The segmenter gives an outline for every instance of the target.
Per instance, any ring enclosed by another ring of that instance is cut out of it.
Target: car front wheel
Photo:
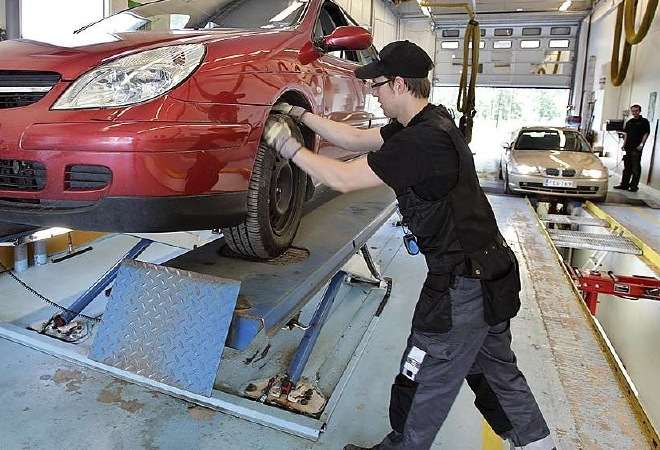
[[[291,245],[299,226],[302,214],[302,205],[305,198],[307,175],[290,161],[282,158],[262,141],[258,149],[248,191],[247,214],[245,221],[237,226],[222,229],[227,244],[233,252],[246,257],[262,259],[270,259],[279,256]],[[275,114],[269,116],[268,121],[285,121],[292,131],[292,135],[301,142],[304,142],[300,128],[287,116]]]

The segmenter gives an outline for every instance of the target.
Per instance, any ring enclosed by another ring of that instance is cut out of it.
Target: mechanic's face
[[[393,87],[394,81],[382,76],[372,80],[371,85],[371,92],[378,100],[386,116],[391,118],[395,116],[392,103],[395,93]]]
[[[641,109],[636,107],[632,107],[630,111],[634,118],[638,118],[639,117],[641,113]]]

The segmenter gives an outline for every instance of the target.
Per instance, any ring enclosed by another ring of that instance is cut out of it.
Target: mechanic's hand
[[[287,103],[283,102],[275,105],[272,110],[272,111],[287,115],[291,117],[298,122],[301,122],[304,114],[308,112],[305,108],[297,106],[293,106]]]
[[[275,120],[266,122],[266,130],[264,133],[263,138],[266,144],[278,152],[282,158],[289,160],[292,159],[303,146],[299,143],[297,139],[292,136],[290,128],[286,123]]]

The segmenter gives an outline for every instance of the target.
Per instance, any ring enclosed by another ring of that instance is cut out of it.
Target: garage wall
[[[598,133],[597,139],[598,145],[603,145],[611,155],[621,156],[620,144],[615,133],[605,132],[605,122],[609,119],[622,119],[631,104],[640,104],[642,108],[642,115],[651,121],[651,134],[643,151],[641,182],[646,184],[651,174],[650,185],[660,190],[660,145],[654,137],[658,129],[658,121],[660,110],[660,99],[656,100],[654,115],[649,113],[650,95],[655,92],[656,97],[660,95],[660,60],[658,56],[660,49],[660,21],[657,13],[651,29],[642,43],[632,47],[630,66],[625,82],[619,87],[613,87],[610,78],[610,62],[614,29],[616,18],[616,8],[612,7],[610,2],[601,2],[593,14],[587,61],[587,74],[592,71],[593,77],[588,76],[583,93],[585,99],[595,98],[593,129]],[[642,13],[647,7],[649,0],[640,0],[638,11],[638,24]],[[583,101],[582,116],[586,118],[589,114],[588,101]],[[656,154],[654,167],[650,166],[654,151]],[[576,80],[576,93],[581,91],[579,84],[580,80]]]
[[[388,43],[397,39],[398,23],[398,18],[391,9],[391,7],[382,0],[336,0],[359,24],[369,29],[372,33],[374,37],[374,45],[379,50]]]
[[[0,28],[7,30],[6,29],[5,8],[5,0],[0,0]]]

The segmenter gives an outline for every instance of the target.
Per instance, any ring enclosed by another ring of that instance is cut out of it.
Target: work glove
[[[293,106],[287,103],[283,102],[275,105],[272,110],[274,112],[285,114],[289,116],[298,122],[302,122],[302,119],[305,113],[308,112],[305,108],[297,106]]]
[[[297,139],[292,136],[289,126],[284,122],[276,120],[270,120],[266,122],[263,139],[267,145],[279,153],[281,157],[287,160],[292,159],[303,146]]]

